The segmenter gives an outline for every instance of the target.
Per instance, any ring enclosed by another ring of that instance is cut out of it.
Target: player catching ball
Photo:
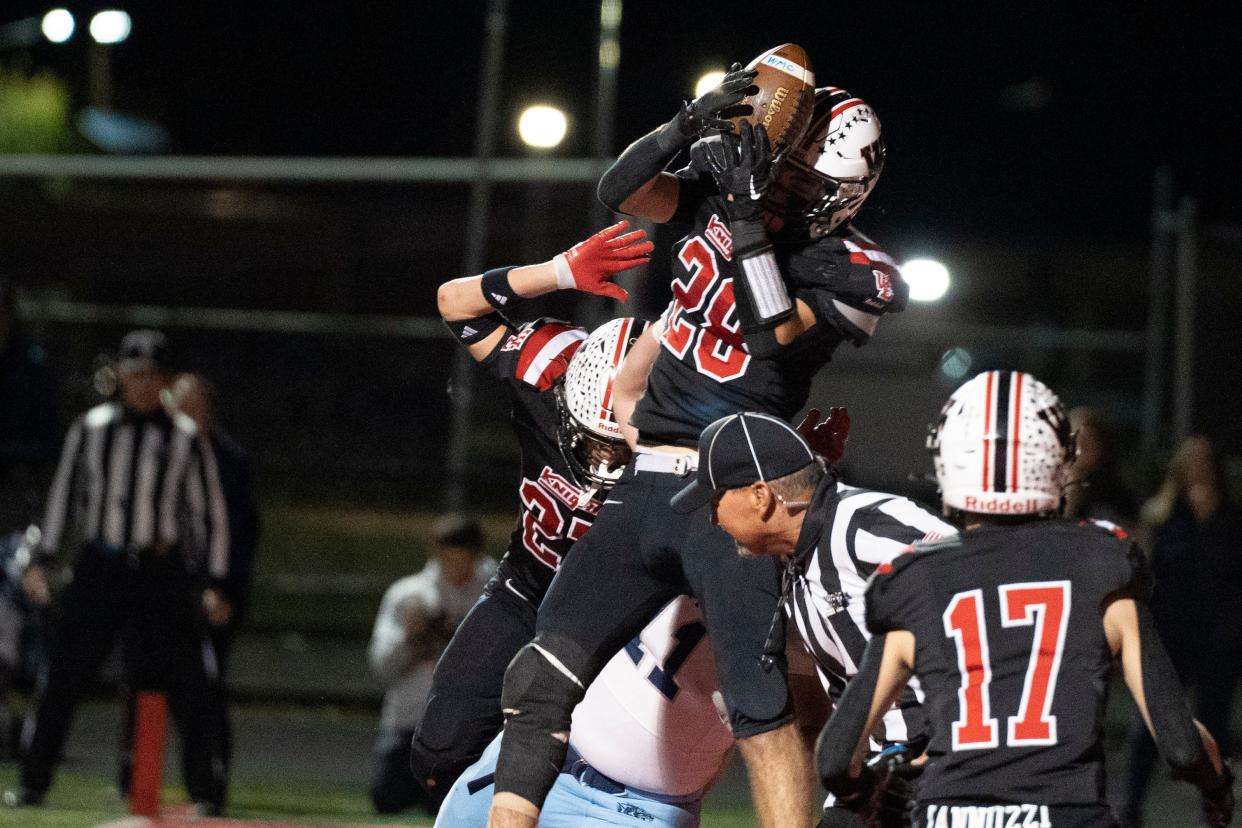
[[[805,404],[812,379],[841,342],[866,343],[883,312],[903,308],[907,291],[890,259],[870,245],[846,235],[844,226],[871,189],[884,154],[874,114],[861,101],[833,89],[815,95],[809,126],[793,129],[789,144],[771,145],[764,123],[742,122],[738,132],[719,133],[732,109],[759,92],[759,69],[734,69],[718,88],[685,105],[671,121],[631,145],[600,180],[600,198],[613,209],[654,220],[685,222],[691,229],[674,248],[674,300],[659,324],[635,346],[634,354],[656,353],[650,373],[637,374],[637,360],[617,376],[618,424],[635,428],[636,453],[587,533],[561,569],[539,613],[536,638],[509,665],[502,702],[507,712],[490,825],[534,826],[565,759],[572,711],[605,663],[675,596],[698,598],[715,659],[730,725],[749,772],[760,824],[802,825],[810,823],[809,761],[790,708],[783,657],[762,660],[780,589],[779,572],[771,559],[741,559],[705,508],[686,515],[673,513],[667,501],[696,469],[698,434],[715,419],[740,410],[758,410],[788,420]],[[852,165],[849,186],[816,168],[831,139]],[[778,60],[798,83],[814,86],[807,70],[773,50],[756,61]],[[675,175],[663,172],[676,155],[697,142],[690,166]]]
[[[1177,676],[1158,636],[1146,601],[1150,585],[1144,555],[1125,533],[1109,524],[1060,520],[1058,515],[1074,444],[1058,397],[1034,377],[1020,372],[991,371],[969,380],[951,396],[929,438],[945,512],[963,527],[959,535],[914,546],[877,572],[866,595],[866,621],[873,635],[860,670],[820,737],[817,762],[826,787],[844,799],[867,797],[877,774],[862,766],[856,749],[912,674],[924,690],[932,735],[914,817],[915,828],[950,828],[961,825],[1116,828],[1105,798],[1101,715],[1112,661],[1119,659],[1126,685],[1166,760],[1177,775],[1201,788],[1209,825],[1227,826],[1233,810],[1232,778],[1211,737],[1190,717]]]

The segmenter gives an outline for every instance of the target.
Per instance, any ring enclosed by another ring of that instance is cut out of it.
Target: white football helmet
[[[1048,387],[1029,374],[1010,371],[989,371],[972,378],[951,394],[929,436],[928,447],[933,453],[935,472],[945,507],[961,511],[992,515],[1037,515],[1059,510],[1069,464],[1073,461],[1074,453],[1070,423],[1060,400]]]
[[[886,152],[878,118],[869,105],[839,88],[826,87],[815,90],[815,104],[810,123],[802,139],[790,149],[782,160],[779,175],[769,188],[765,209],[782,226],[770,227],[775,231],[804,229],[812,239],[827,235],[854,216],[872,191],[883,167]]]
[[[621,434],[611,408],[613,381],[627,354],[649,323],[631,318],[620,318],[609,321],[592,332],[572,357],[562,382],[556,388],[559,416],[558,439],[562,453],[579,485],[597,491],[610,487],[620,476],[631,452]]]

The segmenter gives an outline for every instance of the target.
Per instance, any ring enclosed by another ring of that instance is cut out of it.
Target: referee
[[[6,797],[11,805],[40,805],[47,791],[77,704],[118,637],[122,637],[128,683],[136,690],[164,690],[180,734],[187,791],[201,814],[219,813],[224,795],[218,769],[213,767],[208,682],[214,671],[202,616],[203,592],[217,590],[228,574],[228,525],[215,464],[201,435],[187,416],[166,412],[160,398],[172,379],[167,342],[162,332],[139,329],[122,338],[116,365],[120,400],[99,405],[78,418],[70,428],[48,498],[41,543],[26,580],[46,582],[46,569],[59,547],[72,540],[78,549],[72,578],[52,634],[46,675],[41,678],[37,704],[26,724],[19,790]]]
[[[697,479],[672,498],[674,511],[690,511],[712,503],[713,520],[734,538],[742,556],[771,555],[784,557],[786,566],[781,603],[817,666],[821,680],[835,704],[858,669],[870,637],[864,622],[864,591],[871,574],[915,541],[955,534],[956,528],[907,498],[853,487],[837,481],[836,473],[791,426],[773,416],[750,412],[723,417],[705,429],[700,439]],[[912,758],[898,746],[914,743],[909,752],[919,753],[927,735],[924,714],[913,690],[909,686],[883,720],[871,748],[877,752],[889,748],[887,756]],[[830,796],[821,826],[860,824]],[[769,653],[783,649],[783,639],[769,642]],[[896,824],[903,824],[895,810]]]

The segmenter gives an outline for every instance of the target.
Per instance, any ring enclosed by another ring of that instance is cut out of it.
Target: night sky
[[[1141,239],[1147,232],[1152,170],[1163,160],[1173,162],[1178,191],[1201,196],[1208,220],[1242,219],[1234,192],[1241,179],[1242,29],[1226,24],[1227,4],[1102,2],[677,3],[625,0],[615,150],[671,115],[701,72],[791,39],[808,49],[820,82],[846,87],[874,105],[885,127],[890,159],[873,205],[902,223],[944,224],[959,232]],[[174,153],[421,156],[471,154],[484,0],[438,3],[384,0],[350,3],[137,0],[124,5],[134,17],[134,35],[114,51],[117,107],[153,118],[171,130]],[[521,152],[511,126],[521,105],[541,99],[558,103],[571,113],[571,135],[561,151],[575,156],[589,151],[596,3],[513,0],[506,56],[502,152]],[[81,75],[83,20],[74,47],[41,47],[35,59],[72,79]],[[5,18],[41,12],[48,4],[9,0]],[[81,18],[100,4],[67,3]]]

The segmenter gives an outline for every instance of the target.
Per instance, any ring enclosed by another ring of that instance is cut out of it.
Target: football
[[[795,44],[787,43],[768,50],[752,60],[745,68],[756,69],[758,73],[754,81],[759,91],[743,99],[739,104],[752,106],[752,114],[733,118],[735,124],[743,118],[756,125],[763,124],[766,128],[775,154],[799,140],[808,126],[813,109],[815,82],[809,58],[803,48]]]

